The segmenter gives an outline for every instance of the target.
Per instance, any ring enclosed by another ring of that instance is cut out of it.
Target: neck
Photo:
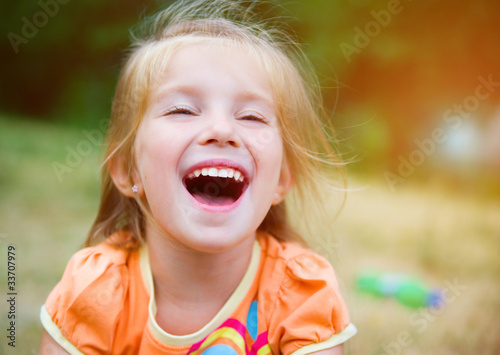
[[[175,335],[188,334],[198,330],[211,320],[229,298],[243,277],[248,267],[251,257],[255,237],[250,237],[234,247],[223,252],[211,253],[202,252],[178,245],[171,237],[150,233],[148,237],[148,250],[155,290],[155,297],[158,309],[157,320],[159,325],[166,331]],[[191,312],[196,315],[197,322],[191,323],[184,321]]]

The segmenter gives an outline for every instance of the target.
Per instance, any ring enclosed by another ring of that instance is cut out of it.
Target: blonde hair
[[[119,230],[128,229],[131,239],[109,240],[115,244],[127,248],[135,248],[142,242],[148,208],[140,199],[127,197],[120,193],[110,177],[109,162],[115,160],[130,174],[134,167],[133,147],[136,133],[147,108],[152,99],[151,93],[177,47],[182,43],[215,40],[248,48],[268,73],[273,87],[276,110],[284,145],[284,156],[293,180],[292,194],[279,204],[272,206],[259,228],[280,240],[304,241],[290,223],[290,208],[301,212],[305,226],[323,211],[322,200],[327,190],[336,189],[330,167],[335,167],[344,182],[340,157],[335,148],[334,131],[328,124],[323,108],[320,89],[310,63],[296,42],[284,31],[256,18],[253,8],[258,1],[251,2],[250,6],[244,8],[234,0],[201,0],[187,1],[181,0],[145,21],[142,28],[147,35],[140,37],[134,37],[129,54],[120,75],[114,98],[109,128],[106,138],[106,151],[103,164],[101,202],[97,216],[87,238],[86,245],[90,245],[109,237]]]

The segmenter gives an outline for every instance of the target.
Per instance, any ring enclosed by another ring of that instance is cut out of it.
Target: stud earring
[[[135,185],[132,187],[132,191],[135,193],[139,192],[138,191],[138,189],[137,185]]]
[[[279,200],[280,196],[278,193],[275,193],[274,196],[274,200],[277,202]]]

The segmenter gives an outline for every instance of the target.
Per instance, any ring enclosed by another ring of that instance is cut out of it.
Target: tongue
[[[205,204],[218,206],[229,205],[233,203],[235,199],[229,196],[215,196],[207,193],[201,192],[195,192],[193,195],[194,198],[201,203]]]

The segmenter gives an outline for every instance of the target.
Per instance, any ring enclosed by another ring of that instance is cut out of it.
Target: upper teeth
[[[195,177],[199,177],[200,175],[205,176],[215,177],[228,178],[234,178],[235,181],[243,182],[244,178],[241,172],[235,169],[230,168],[226,168],[206,167],[207,168],[198,169],[189,174],[187,178],[191,179]]]

